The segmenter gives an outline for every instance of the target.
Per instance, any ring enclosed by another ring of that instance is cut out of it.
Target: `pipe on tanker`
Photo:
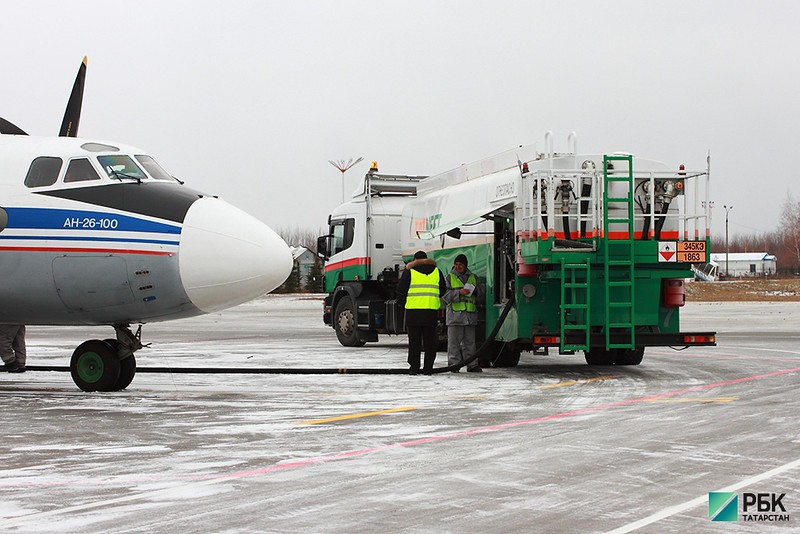
[[[584,218],[588,214],[590,202],[589,197],[591,193],[592,186],[591,182],[583,182],[581,190],[581,197],[586,200],[581,200],[579,204],[579,218],[581,219],[580,226],[580,232],[578,237],[588,237],[586,233],[587,220]]]
[[[649,239],[650,223],[651,219],[649,215],[652,206],[648,203],[645,208],[645,216],[642,229],[641,240],[645,240]]]
[[[565,238],[566,240],[570,241],[572,240],[572,236],[570,228],[569,220],[569,216],[565,214],[565,215],[562,216],[562,222]]]
[[[669,211],[670,204],[666,202],[662,206],[661,211],[655,222],[655,239],[659,240],[661,236],[661,232],[666,220],[666,213]]]

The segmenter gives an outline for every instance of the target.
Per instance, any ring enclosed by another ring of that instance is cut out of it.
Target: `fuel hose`
[[[254,367],[222,368],[194,367],[140,367],[135,370],[139,373],[189,374],[290,374],[305,375],[346,374],[409,374],[409,368],[285,368],[258,368]],[[478,359],[490,356],[493,348],[493,342],[497,335],[513,305],[514,299],[512,295],[501,312],[497,322],[485,341],[472,357],[467,360],[451,366],[434,368],[431,373],[440,373],[456,371]],[[27,365],[27,371],[45,371],[70,372],[70,366],[47,366]]]

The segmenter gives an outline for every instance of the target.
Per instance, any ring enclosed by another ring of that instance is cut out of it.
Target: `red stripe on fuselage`
[[[40,252],[69,252],[92,253],[114,253],[127,254],[156,255],[171,256],[175,254],[174,252],[138,250],[122,249],[87,248],[68,248],[46,247],[4,247],[0,246],[0,251]]]

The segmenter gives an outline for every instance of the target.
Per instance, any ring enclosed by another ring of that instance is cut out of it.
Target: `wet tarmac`
[[[718,348],[648,349],[640,367],[588,367],[580,355],[524,355],[518,368],[428,376],[386,375],[203,375],[139,373],[125,392],[87,394],[76,389],[68,373],[40,372],[0,375],[2,462],[0,469],[0,532],[464,532],[743,532],[800,530],[800,303],[691,303],[683,310],[684,330],[718,330]],[[153,345],[137,353],[138,366],[279,367],[403,367],[407,339],[392,336],[358,350],[340,347],[332,330],[321,323],[321,300],[313,297],[271,296],[220,314],[144,327],[143,340]],[[782,501],[790,521],[720,523],[709,519],[708,493],[718,491],[786,494]],[[72,350],[85,339],[110,337],[111,328],[30,327],[29,364],[67,365]]]

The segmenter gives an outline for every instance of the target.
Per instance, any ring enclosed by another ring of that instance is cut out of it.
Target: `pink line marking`
[[[161,477],[157,476],[128,479],[121,478],[111,478],[88,480],[78,480],[54,482],[0,483],[0,487],[8,487],[53,486],[73,484],[106,484],[123,482],[134,483],[143,482],[224,479],[239,479],[304,467],[391,450],[410,447],[503,430],[607,410],[612,408],[624,406],[720,387],[799,372],[800,367],[778,371],[715,383],[696,386],[679,390],[621,401],[524,420],[477,428],[460,432],[417,439],[375,447],[332,454],[308,459],[289,462],[251,470],[229,473],[172,477]]]

